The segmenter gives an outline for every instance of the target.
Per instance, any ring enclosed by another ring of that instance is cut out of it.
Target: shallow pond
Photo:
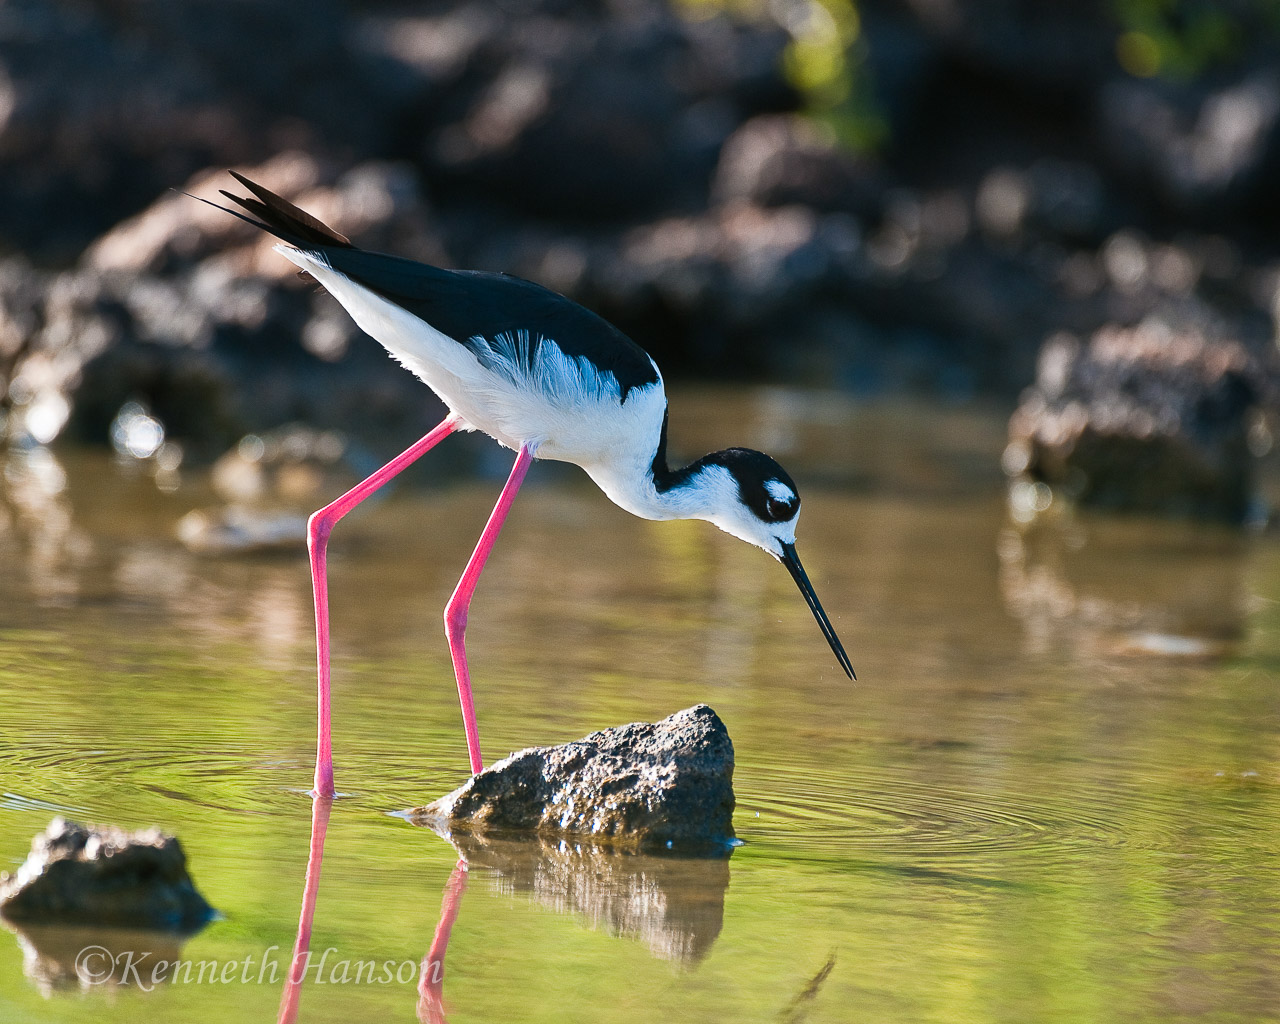
[[[468,633],[485,757],[707,702],[723,717],[736,744],[739,846],[727,861],[689,862],[610,857],[560,843],[516,844],[471,853],[469,871],[446,840],[395,815],[462,782],[467,758],[440,614],[499,487],[505,465],[439,483],[427,458],[391,497],[344,520],[332,546],[335,745],[339,798],[330,814],[310,938],[313,961],[300,989],[284,993],[310,849],[314,703],[313,637],[305,554],[196,556],[174,539],[180,517],[213,501],[205,473],[157,488],[149,473],[92,452],[27,453],[7,460],[0,519],[0,868],[14,868],[51,816],[162,828],[180,835],[198,885],[223,916],[193,938],[148,951],[197,966],[158,985],[80,982],[67,962],[96,936],[0,933],[0,1021],[273,1021],[286,994],[301,1021],[399,1020],[504,1021],[1252,1021],[1280,1018],[1280,547],[1274,539],[1144,520],[1069,516],[1052,507],[1029,526],[1011,522],[998,469],[1003,430],[998,414],[859,406],[821,395],[754,392],[677,396],[672,445],[688,454],[739,442],[769,449],[786,463],[805,495],[799,550],[860,675],[855,685],[843,677],[788,575],[764,555],[700,523],[645,523],[615,509],[576,471],[537,465],[480,583]]]

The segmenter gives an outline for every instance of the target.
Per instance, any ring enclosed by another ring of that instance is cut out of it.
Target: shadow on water
[[[569,837],[529,836],[495,836],[436,828],[432,829],[455,848],[459,858],[444,887],[441,912],[418,975],[418,1018],[432,1024],[445,1021],[444,986],[447,949],[473,870],[491,876],[499,894],[527,893],[539,904],[561,914],[572,914],[611,935],[639,939],[657,958],[692,968],[705,958],[722,929],[732,847],[721,856],[705,858],[665,857],[632,852]],[[292,1024],[297,1019],[303,989],[313,966],[311,939],[333,798],[314,797],[310,843],[298,926],[278,1017],[278,1024]]]

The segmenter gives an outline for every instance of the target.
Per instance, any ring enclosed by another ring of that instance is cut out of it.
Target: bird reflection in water
[[[663,857],[636,853],[573,839],[537,836],[513,838],[436,829],[458,851],[459,859],[444,887],[440,917],[419,972],[417,1015],[426,1024],[442,1024],[446,1020],[443,990],[447,947],[473,869],[490,873],[500,894],[523,893],[558,913],[572,913],[585,919],[593,928],[642,941],[656,957],[693,968],[707,956],[722,928],[731,849],[714,858]],[[332,798],[314,798],[310,848],[299,925],[280,1007],[279,1024],[292,1024],[297,1017],[301,992],[310,961],[310,943]]]
[[[313,800],[313,811],[309,854],[304,883],[303,901],[288,975],[285,982],[278,1019],[281,1024],[291,1024],[296,1019],[302,984],[308,966],[311,934],[318,891],[326,836],[333,803],[333,797],[315,796]]]
[[[446,1024],[443,1000],[444,961],[453,925],[457,917],[468,880],[468,865],[465,859],[460,857],[445,885],[441,913],[430,947],[423,961],[419,979],[419,999],[417,1009],[418,1019],[426,1024]]]

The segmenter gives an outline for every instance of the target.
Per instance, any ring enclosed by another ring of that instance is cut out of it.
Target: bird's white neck
[[[583,466],[594,481],[611,501],[632,514],[649,520],[700,519],[712,520],[717,511],[733,500],[736,493],[736,484],[728,472],[719,466],[700,466],[668,487],[659,487],[667,481],[655,478],[652,465],[621,465],[616,462]]]
[[[725,532],[778,556],[780,541],[794,543],[794,520],[767,530],[742,502],[738,480],[726,467],[713,461],[700,460],[685,469],[655,476],[652,472],[618,472],[616,466],[585,467],[596,483],[615,504],[642,518],[653,520],[696,519],[710,522]]]
[[[579,463],[612,502],[636,516],[651,520],[695,519],[708,521],[728,533],[777,555],[779,541],[794,541],[794,521],[770,530],[744,505],[740,482],[724,461],[725,456],[744,451],[736,450],[712,453],[681,469],[671,470],[667,464],[666,443],[667,425],[665,412],[660,429],[650,446],[635,446],[628,451],[612,450],[608,457]]]

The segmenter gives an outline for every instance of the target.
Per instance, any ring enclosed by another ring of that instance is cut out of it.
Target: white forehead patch
[[[789,502],[795,499],[796,495],[788,485],[777,479],[770,479],[763,483],[771,498],[784,502]]]

